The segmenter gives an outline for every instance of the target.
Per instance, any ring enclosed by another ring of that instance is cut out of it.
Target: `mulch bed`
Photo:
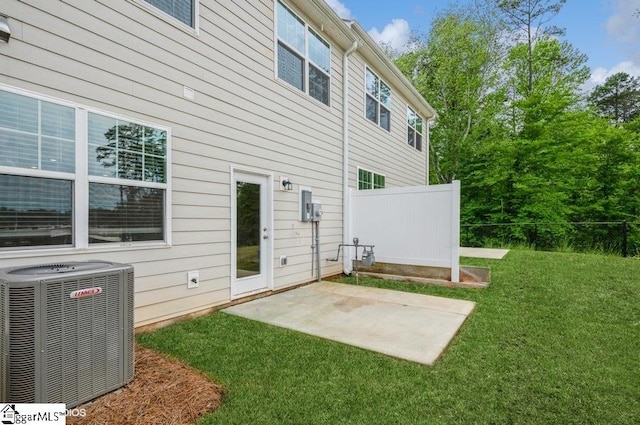
[[[223,396],[222,388],[208,379],[205,375],[175,360],[167,358],[152,350],[136,346],[135,359],[135,375],[133,380],[123,388],[76,407],[76,409],[85,409],[86,417],[67,417],[67,424],[94,425],[112,424],[117,425],[130,425],[154,424],[173,425],[192,424],[202,415],[215,409],[221,405]]]

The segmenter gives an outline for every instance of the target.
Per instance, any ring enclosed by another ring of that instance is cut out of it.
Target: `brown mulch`
[[[67,424],[92,425],[102,425],[106,424],[123,425],[153,424],[174,425],[192,424],[203,414],[214,410],[222,404],[223,391],[221,387],[211,381],[201,373],[177,361],[165,357],[152,350],[136,346],[135,357],[135,375],[133,380],[123,388],[76,407],[76,409],[85,409],[86,417],[67,417]]]

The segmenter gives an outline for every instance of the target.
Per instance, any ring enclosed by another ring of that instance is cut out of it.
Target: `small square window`
[[[362,190],[377,189],[385,188],[385,176],[380,174],[374,173],[362,168],[358,168],[358,190]]]

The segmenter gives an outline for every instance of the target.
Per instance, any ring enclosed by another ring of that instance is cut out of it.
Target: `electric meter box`
[[[304,222],[308,222],[312,221],[312,192],[309,190],[302,190],[300,197],[300,208],[301,214],[300,221]]]
[[[323,213],[322,206],[319,202],[313,202],[311,205],[311,219],[313,222],[317,222],[321,221]]]

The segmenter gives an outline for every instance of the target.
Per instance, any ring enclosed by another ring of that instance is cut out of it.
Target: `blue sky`
[[[634,16],[634,11],[640,9],[640,0],[568,0],[560,12],[551,23],[567,29],[564,38],[589,57],[588,64],[593,72],[587,85],[587,89],[600,84],[609,76],[616,72],[623,71],[636,76],[640,76],[640,17]],[[413,30],[426,33],[433,18],[437,13],[447,8],[455,0],[404,0],[382,1],[360,0],[325,0],[341,17],[357,20],[363,28],[367,30],[374,40],[386,42],[397,48],[403,45]],[[457,3],[462,5],[469,0],[461,0]]]

